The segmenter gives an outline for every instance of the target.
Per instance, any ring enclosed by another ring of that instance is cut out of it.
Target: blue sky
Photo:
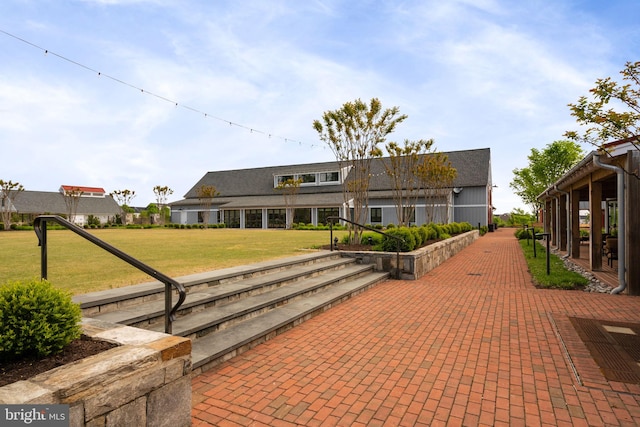
[[[509,189],[513,169],[525,167],[531,147],[542,148],[577,127],[566,105],[587,94],[597,78],[616,77],[627,61],[640,61],[640,2],[633,0],[586,1],[576,0],[428,0],[386,1],[345,0],[199,1],[133,0],[3,0],[0,16],[0,179],[20,182],[28,190],[55,191],[63,184],[105,187],[107,191],[129,189],[137,192],[132,204],[143,207],[154,200],[152,187],[165,184],[175,191],[170,200],[179,200],[206,171],[330,161],[336,159],[312,128],[313,120],[351,100],[379,98],[385,107],[397,106],[408,117],[387,140],[434,138],[440,152],[491,147],[496,214],[527,207]]]

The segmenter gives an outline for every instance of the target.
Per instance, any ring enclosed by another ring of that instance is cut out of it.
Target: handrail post
[[[47,227],[46,220],[43,220],[39,225],[39,244],[41,248],[41,279],[46,280],[47,278],[48,265],[47,248]]]
[[[169,282],[165,282],[165,333],[172,334],[172,321],[170,313],[172,308],[172,301],[171,286]]]
[[[333,251],[333,221],[331,220],[329,220],[330,232],[330,251]]]

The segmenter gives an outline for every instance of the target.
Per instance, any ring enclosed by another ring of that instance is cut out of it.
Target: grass
[[[98,229],[89,231],[95,236],[165,274],[174,277],[296,255],[330,243],[329,231],[218,229],[163,229]],[[154,279],[68,230],[49,230],[47,234],[48,250],[48,280],[57,288],[79,294],[151,281]],[[40,276],[40,250],[37,237],[33,231],[0,232],[0,285],[15,281],[27,281]],[[343,232],[333,232],[340,238]]]
[[[586,286],[588,284],[588,280],[579,274],[566,269],[562,260],[554,254],[549,254],[550,262],[550,274],[547,276],[546,249],[541,243],[536,241],[536,247],[537,257],[533,257],[533,241],[520,240],[520,245],[523,250],[527,263],[535,284],[543,288],[576,289]]]

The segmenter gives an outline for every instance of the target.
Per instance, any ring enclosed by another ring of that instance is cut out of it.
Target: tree
[[[564,140],[560,140],[547,145],[543,150],[531,149],[531,153],[528,157],[529,163],[528,167],[513,170],[514,178],[510,186],[524,202],[532,207],[534,212],[538,210],[539,206],[537,199],[538,196],[582,159],[584,152],[576,142]]]
[[[69,189],[62,189],[62,193],[67,210],[68,220],[70,222],[75,223],[76,216],[79,203],[81,197],[84,193],[79,187],[74,187]]]
[[[286,213],[286,229],[291,229],[293,221],[296,201],[302,179],[298,178],[299,179],[288,178],[278,183],[276,189],[282,191],[284,197]]]
[[[353,221],[360,224],[366,222],[368,207],[368,195],[370,179],[370,166],[372,158],[380,155],[379,145],[385,141],[387,135],[393,132],[396,126],[408,117],[404,115],[399,115],[399,108],[395,107],[383,110],[381,102],[377,98],[373,98],[368,105],[359,99],[352,102],[347,102],[339,109],[332,111],[327,111],[323,114],[322,121],[316,119],[313,123],[314,129],[318,132],[320,139],[328,145],[334,154],[341,172],[343,183],[343,194],[345,210],[353,204]],[[358,244],[363,230],[359,230],[355,235],[354,243]]]
[[[220,194],[214,185],[203,184],[196,189],[196,194],[200,202],[202,209],[202,220],[205,227],[209,222],[210,215],[211,211],[211,207],[213,203],[213,199]]]
[[[625,83],[619,83],[614,81],[609,77],[597,80],[594,88],[590,89],[592,100],[585,96],[580,97],[576,104],[568,104],[579,125],[587,126],[582,134],[575,131],[569,131],[565,133],[566,137],[574,141],[587,142],[603,150],[604,144],[613,140],[621,140],[626,139],[634,145],[636,149],[640,149],[640,61],[636,62],[627,62],[625,67],[620,73]]]
[[[122,211],[122,218],[123,218],[122,222],[125,226],[127,224],[127,220],[126,215],[128,212],[132,211],[130,204],[132,200],[135,196],[135,192],[127,189],[123,190],[116,190],[111,193],[110,192],[110,196],[114,198],[120,206]]]
[[[418,166],[418,173],[424,193],[426,218],[427,222],[435,222],[437,206],[444,199],[444,217],[440,219],[447,224],[449,220],[450,189],[457,175],[457,171],[451,164],[447,155],[438,152],[427,156],[423,156],[422,161]]]
[[[419,194],[420,186],[421,182],[420,177],[420,168],[421,160],[431,149],[434,142],[433,139],[415,141],[405,140],[403,147],[395,142],[388,143],[385,147],[389,155],[388,159],[382,159],[387,175],[391,179],[393,197],[396,210],[396,214],[399,226],[409,225]]]
[[[156,197],[157,207],[160,215],[160,223],[161,225],[165,223],[165,209],[167,200],[169,195],[173,194],[173,190],[166,186],[161,186],[157,185],[153,187],[153,191]]]
[[[0,205],[4,227],[4,231],[10,230],[12,213],[12,209],[13,203],[20,192],[24,191],[24,187],[17,182],[0,180]]]

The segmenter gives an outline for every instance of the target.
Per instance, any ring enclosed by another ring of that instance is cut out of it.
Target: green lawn
[[[549,253],[550,262],[549,275],[547,275],[546,248],[538,241],[536,241],[536,257],[534,257],[533,248],[533,240],[529,240],[529,244],[526,240],[520,240],[519,242],[524,254],[530,271],[536,284],[541,287],[546,288],[575,289],[583,287],[588,284],[588,280],[579,274],[566,269],[562,260],[556,254]]]
[[[174,277],[300,254],[329,243],[329,231],[210,229],[160,229],[101,229],[91,230],[92,234],[170,277]],[[68,230],[49,230],[47,234],[48,248],[48,278],[56,287],[77,294],[140,283],[154,279]],[[40,250],[37,237],[33,231],[0,232],[0,285],[14,281],[23,281],[40,277]],[[334,232],[339,238],[345,232]]]

